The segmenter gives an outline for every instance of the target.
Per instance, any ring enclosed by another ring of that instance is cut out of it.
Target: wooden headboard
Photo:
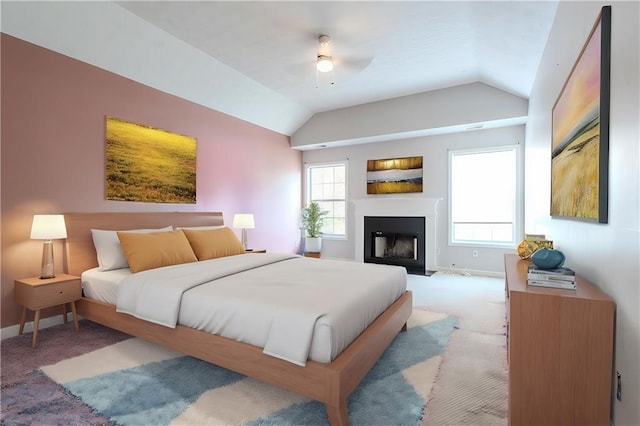
[[[115,230],[125,230],[147,228],[159,228],[171,225],[181,227],[215,225],[224,225],[223,214],[219,212],[154,212],[150,213],[64,213],[67,233],[64,256],[64,269],[67,273],[79,276],[85,270],[98,266],[96,254],[90,229]]]

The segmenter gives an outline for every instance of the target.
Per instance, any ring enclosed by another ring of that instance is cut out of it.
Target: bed
[[[406,328],[406,322],[411,313],[412,300],[410,291],[403,291],[399,297],[389,306],[360,334],[336,356],[325,362],[314,361],[312,356],[302,365],[263,353],[263,348],[179,324],[172,328],[119,312],[114,304],[85,297],[77,303],[78,313],[86,319],[177,350],[203,360],[291,391],[324,403],[331,424],[336,425],[348,424],[347,399],[399,331]],[[65,260],[66,272],[77,276],[97,266],[96,252],[90,229],[120,230],[174,226],[186,227],[209,226],[223,226],[222,213],[179,213],[75,213],[65,214],[67,237],[65,249]],[[246,257],[256,260],[263,254],[242,254],[236,258]],[[317,259],[300,258],[294,262],[324,262]]]

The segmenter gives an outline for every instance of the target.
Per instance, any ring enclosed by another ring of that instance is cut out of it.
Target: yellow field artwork
[[[111,200],[164,203],[196,204],[196,138],[146,126],[107,116],[106,121],[106,199]]]
[[[552,159],[552,189],[551,214],[555,216],[563,216],[590,219],[598,219],[599,205],[599,124],[595,125],[576,137],[571,143]]]
[[[423,159],[420,155],[416,157],[411,157],[371,160],[367,160],[367,194],[387,194],[402,193],[423,192],[423,171],[422,169]]]
[[[551,216],[581,219],[607,223],[608,219],[608,170],[609,114],[610,48],[611,12],[610,7],[606,6],[602,10],[552,109],[551,180]]]

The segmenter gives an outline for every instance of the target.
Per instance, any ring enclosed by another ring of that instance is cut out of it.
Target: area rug
[[[40,370],[61,386],[111,422],[123,425],[215,424],[270,425],[329,424],[324,405],[216,366],[136,338],[132,338],[97,350],[44,367]],[[423,418],[445,349],[458,320],[452,316],[415,309],[408,324],[408,331],[399,334],[348,400],[349,421],[352,425],[395,424],[417,425]]]

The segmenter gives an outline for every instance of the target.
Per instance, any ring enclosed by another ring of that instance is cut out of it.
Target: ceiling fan
[[[331,55],[330,37],[327,35],[320,35],[318,41],[319,41],[319,45],[316,64],[316,68],[318,72],[329,72],[333,70],[333,59]]]
[[[318,87],[319,74],[323,74],[330,73],[330,84],[334,85],[333,76],[334,67],[342,67],[347,68],[353,71],[359,72],[363,70],[371,64],[373,57],[359,58],[346,58],[337,60],[332,54],[331,36],[326,35],[320,35],[318,38],[318,49],[316,59],[316,87]]]

